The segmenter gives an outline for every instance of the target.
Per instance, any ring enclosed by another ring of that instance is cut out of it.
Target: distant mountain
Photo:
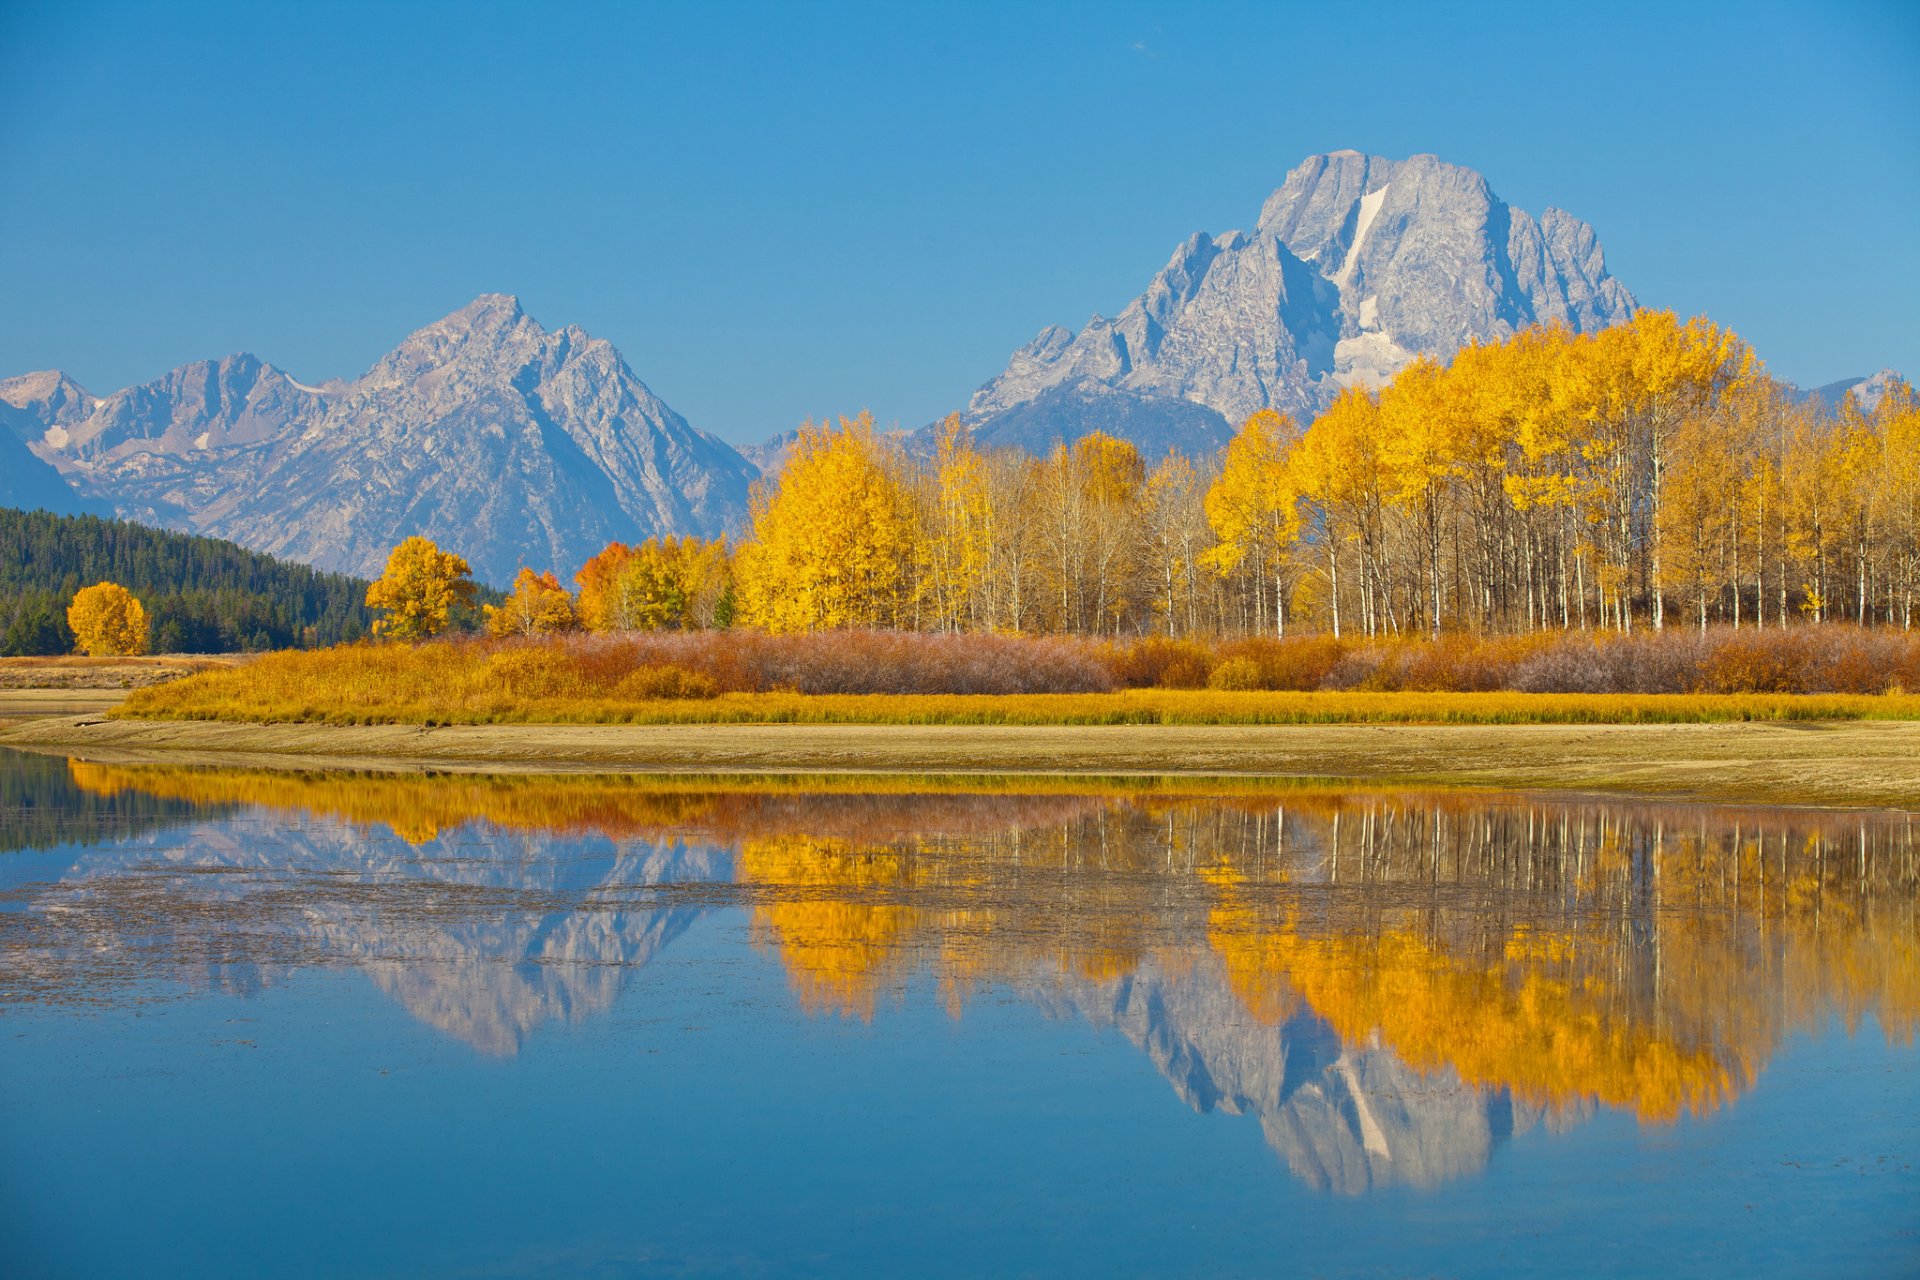
[[[466,556],[483,582],[505,583],[523,563],[570,574],[611,539],[634,541],[656,534],[720,534],[741,523],[754,467],[723,441],[693,428],[644,385],[610,344],[571,326],[550,332],[524,313],[513,296],[487,295],[409,337],[358,380],[311,387],[249,354],[195,364],[97,401],[62,375],[44,372],[0,383],[11,429],[78,488],[130,518],[225,537],[248,547],[342,572],[376,575],[393,543],[422,533]]]
[[[785,467],[799,438],[799,430],[793,429],[777,433],[761,442],[743,447],[739,451],[745,459],[756,468],[762,477],[774,477]]]
[[[1884,368],[1869,376],[1844,379],[1800,392],[1802,399],[1818,401],[1828,412],[1837,412],[1850,392],[1863,411],[1872,413],[1893,382],[1906,380],[1897,371],[1890,368]]]
[[[1347,385],[1380,383],[1418,354],[1447,358],[1468,341],[1499,338],[1532,324],[1557,320],[1582,333],[1628,318],[1636,305],[1631,294],[1608,274],[1600,245],[1589,225],[1551,207],[1538,219],[1501,201],[1479,173],[1423,155],[1397,161],[1346,151],[1309,158],[1266,202],[1253,231],[1191,237],[1141,294],[1112,320],[1097,315],[1077,333],[1052,325],[1013,354],[1006,369],[972,396],[965,415],[982,444],[1016,444],[1038,450],[1094,427],[1125,435],[1155,455],[1176,443],[1190,452],[1209,449],[1246,416],[1266,407],[1309,418]]]

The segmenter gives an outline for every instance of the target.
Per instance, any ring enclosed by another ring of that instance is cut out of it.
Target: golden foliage
[[[416,536],[405,539],[391,551],[382,576],[369,585],[365,604],[386,614],[374,622],[374,634],[401,641],[420,641],[437,636],[449,627],[456,605],[471,605],[475,594],[467,561],[458,555],[443,551],[428,538]]]
[[[757,488],[753,503],[752,540],[742,548],[738,568],[742,619],[773,632],[909,625],[913,619],[910,574],[917,524],[912,495],[889,462],[867,412],[854,419],[841,418],[838,426],[806,424],[774,489]]]
[[[539,573],[523,566],[516,576],[513,590],[501,605],[484,605],[483,612],[487,633],[497,637],[526,636],[572,630],[578,625],[572,598],[551,572]]]
[[[725,541],[685,537],[650,538],[634,547],[615,541],[587,562],[575,577],[579,587],[578,612],[580,624],[590,630],[600,632],[727,626],[731,621],[732,564]]]
[[[104,581],[77,591],[67,611],[67,621],[79,648],[90,656],[127,656],[146,654],[149,641],[149,619],[142,603],[122,586]]]

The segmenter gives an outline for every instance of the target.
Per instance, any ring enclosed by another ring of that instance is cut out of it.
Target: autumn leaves
[[[142,602],[117,583],[102,582],[76,592],[67,612],[67,621],[78,648],[90,656],[117,656],[146,654],[149,642],[149,619]]]
[[[1286,635],[1290,629],[1385,636],[1750,623],[1836,618],[1910,626],[1920,582],[1920,417],[1909,389],[1898,385],[1871,414],[1850,400],[1835,418],[1766,377],[1741,339],[1708,321],[1644,311],[1628,323],[1583,336],[1550,326],[1463,348],[1448,366],[1421,358],[1381,389],[1349,388],[1305,428],[1270,409],[1251,415],[1217,457],[1145,459],[1131,443],[1094,431],[1041,455],[977,448],[956,416],[937,427],[928,448],[876,431],[869,415],[803,426],[785,471],[756,488],[750,527],[737,545],[687,538],[610,545],[579,572],[577,598],[551,573],[523,572],[506,604],[485,611],[495,635],[748,626],[775,633],[859,628],[1073,634]],[[413,639],[444,629],[458,594],[436,547],[410,538],[368,600],[393,612],[383,633]]]

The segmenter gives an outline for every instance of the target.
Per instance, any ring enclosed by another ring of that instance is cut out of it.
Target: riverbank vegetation
[[[1384,640],[1250,637],[1215,642],[864,632],[778,635],[741,631],[444,640],[416,646],[370,644],[271,655],[133,694],[117,714],[133,717],[333,723],[558,723],[821,722],[922,724],[1595,723],[1679,722],[1736,719],[1911,718],[1919,707],[1920,635],[1829,624],[1781,631],[1680,631]]]

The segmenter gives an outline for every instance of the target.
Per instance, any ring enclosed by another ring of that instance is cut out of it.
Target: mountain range
[[[779,469],[794,440],[790,431],[740,451],[691,425],[650,391],[611,344],[574,327],[545,330],[509,295],[489,294],[412,334],[359,378],[309,385],[249,353],[191,364],[99,399],[57,370],[0,380],[0,504],[108,514],[215,537],[330,570],[374,576],[394,542],[421,533],[465,554],[481,580],[504,585],[522,564],[570,575],[606,542],[666,534],[723,535],[744,526],[752,481]],[[1111,319],[1096,315],[1077,332],[1049,325],[971,397],[963,416],[982,446],[1016,445],[1037,452],[1096,429],[1133,440],[1150,457],[1211,452],[1248,413],[1271,407],[1307,420],[1346,386],[1378,384],[1420,354],[1445,360],[1463,345],[1550,320],[1584,333],[1628,318],[1636,300],[1608,271],[1600,243],[1589,225],[1553,207],[1537,218],[1502,201],[1479,173],[1422,154],[1400,161],[1345,151],[1309,158],[1265,201],[1252,230],[1190,236],[1140,295]],[[1885,371],[1805,393],[1833,404],[1849,392],[1866,401],[1894,375]]]
[[[611,345],[571,326],[550,332],[526,315],[515,298],[493,293],[415,332],[356,381],[311,386],[248,353],[187,365],[156,381],[97,399],[57,371],[0,381],[0,410],[15,439],[64,477],[78,494],[131,519],[230,539],[247,547],[337,571],[376,576],[392,543],[421,533],[465,554],[482,581],[505,583],[523,563],[571,572],[610,540],[684,533],[719,534],[742,521],[755,468],[728,444],[694,428],[650,391]]]

